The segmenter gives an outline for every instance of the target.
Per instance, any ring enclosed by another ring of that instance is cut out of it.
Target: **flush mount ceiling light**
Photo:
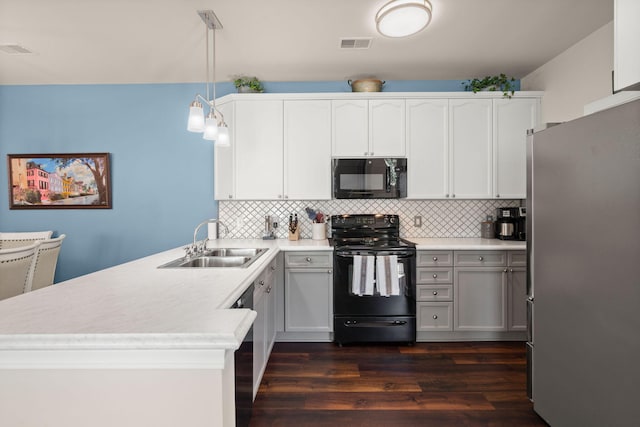
[[[377,13],[375,19],[377,29],[383,36],[398,38],[412,35],[424,29],[430,22],[432,15],[432,4],[427,0],[392,0],[384,5]]]
[[[215,106],[215,30],[222,29],[222,25],[215,14],[212,10],[203,10],[197,12],[206,26],[206,99],[198,93],[190,106],[187,130],[191,132],[203,133],[203,139],[208,140],[215,140],[218,146],[229,146],[229,133],[227,125],[222,114]],[[203,103],[209,107],[209,111],[205,119],[203,107]],[[211,58],[209,56],[209,44],[210,38],[212,39]],[[210,86],[212,89],[212,97],[210,97]],[[212,70],[210,73],[210,66]]]

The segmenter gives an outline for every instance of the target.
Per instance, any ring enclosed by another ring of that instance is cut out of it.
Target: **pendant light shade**
[[[229,131],[225,123],[225,125],[218,128],[218,133],[216,141],[216,146],[226,147],[230,146],[230,142]]]
[[[203,139],[208,140],[214,141],[217,139],[219,130],[217,123],[217,119],[216,119],[214,111],[210,109],[210,111],[206,118],[204,128]]]
[[[427,0],[392,0],[384,5],[378,12],[375,19],[378,32],[385,36],[394,38],[410,36],[419,32],[425,28],[430,22],[432,15],[432,8],[431,3]]]
[[[205,128],[205,121],[203,109],[202,104],[195,99],[190,106],[188,122],[187,130],[191,132],[203,132]]]

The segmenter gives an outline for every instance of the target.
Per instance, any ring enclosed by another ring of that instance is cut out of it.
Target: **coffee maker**
[[[505,207],[496,209],[495,238],[503,240],[526,240],[526,207]]]

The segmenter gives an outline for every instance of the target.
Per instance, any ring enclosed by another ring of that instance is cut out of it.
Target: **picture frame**
[[[112,209],[112,198],[109,153],[69,153],[65,154],[7,154],[10,209]]]

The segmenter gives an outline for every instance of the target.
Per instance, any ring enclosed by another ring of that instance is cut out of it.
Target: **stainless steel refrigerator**
[[[531,133],[528,137],[528,192],[527,199],[528,221],[528,248],[529,387],[535,411],[551,426],[640,426],[640,100]]]

